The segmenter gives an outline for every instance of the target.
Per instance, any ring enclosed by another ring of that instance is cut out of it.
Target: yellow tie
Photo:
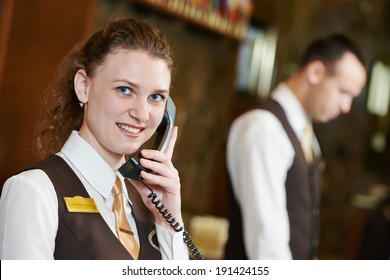
[[[311,123],[308,123],[304,129],[304,134],[301,143],[304,155],[307,162],[308,163],[312,163],[313,161],[312,139],[313,137],[313,129]]]
[[[138,258],[140,249],[138,244],[135,238],[134,239],[134,234],[128,222],[125,214],[123,200],[122,185],[120,180],[117,176],[115,183],[113,187],[112,192],[114,194],[114,198],[113,209],[115,217],[116,225],[116,230],[118,237],[120,241],[136,261]]]

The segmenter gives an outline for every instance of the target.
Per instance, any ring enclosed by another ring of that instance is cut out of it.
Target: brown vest
[[[261,105],[261,109],[266,110],[272,113],[278,118],[287,134],[293,146],[295,152],[295,156],[291,167],[288,171],[285,184],[287,201],[287,206],[290,228],[290,247],[293,259],[312,259],[316,257],[318,244],[319,224],[319,219],[318,168],[318,159],[316,159],[312,165],[308,166],[305,159],[300,143],[295,133],[289,123],[283,109],[276,101],[270,99]],[[241,215],[241,211],[234,196],[230,185],[229,191],[230,211],[230,219],[229,238],[226,245],[225,256],[226,259],[248,259],[245,249],[243,235]]]
[[[106,223],[99,213],[72,213],[68,212],[64,201],[64,197],[71,197],[75,196],[90,197],[82,183],[77,176],[65,161],[59,156],[54,155],[38,163],[29,169],[42,169],[50,178],[55,188],[57,194],[58,202],[59,226],[55,242],[55,250],[54,255],[55,259],[71,260],[94,259],[107,260],[132,259],[132,257],[116,237]],[[158,247],[158,243],[153,219],[152,215],[144,205],[141,198],[133,186],[127,186],[128,191],[133,203],[132,207],[140,240],[140,259],[161,259],[161,254],[154,246]]]

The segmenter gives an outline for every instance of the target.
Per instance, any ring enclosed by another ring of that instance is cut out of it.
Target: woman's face
[[[85,103],[84,120],[79,133],[112,167],[118,167],[118,161],[122,161],[123,154],[132,154],[153,135],[162,119],[170,89],[171,75],[165,60],[153,57],[140,50],[131,50],[121,49],[113,54],[108,54],[103,64],[97,67],[93,77],[87,77],[83,70],[79,70],[75,77],[75,87],[79,100]]]

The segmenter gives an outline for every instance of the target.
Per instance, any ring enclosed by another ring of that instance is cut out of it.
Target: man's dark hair
[[[361,51],[355,43],[348,37],[342,34],[334,34],[324,38],[320,38],[312,42],[308,47],[303,55],[299,64],[300,68],[304,67],[311,62],[316,60],[320,60],[325,64],[328,69],[332,69],[333,64],[347,52],[350,52],[356,56],[363,66],[365,66],[365,62],[364,57]]]

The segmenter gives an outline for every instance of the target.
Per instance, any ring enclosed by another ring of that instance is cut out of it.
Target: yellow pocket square
[[[90,213],[99,213],[99,211],[97,207],[93,198],[86,198],[79,196],[75,196],[73,197],[64,197],[65,202],[68,212]]]

